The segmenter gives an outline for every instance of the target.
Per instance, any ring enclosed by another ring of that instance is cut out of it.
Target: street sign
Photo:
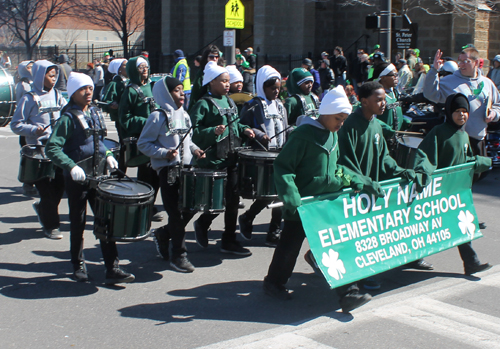
[[[234,39],[235,31],[233,30],[226,30],[224,31],[223,40],[223,46],[230,47],[234,45]]]
[[[244,12],[245,12],[244,6],[240,0],[229,0],[225,6],[225,27],[235,29],[244,29],[244,20],[245,16]]]

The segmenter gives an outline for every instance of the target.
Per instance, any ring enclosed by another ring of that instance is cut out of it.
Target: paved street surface
[[[263,212],[256,220],[254,239],[244,243],[253,253],[251,257],[239,258],[220,253],[220,238],[223,227],[222,217],[217,218],[212,227],[210,246],[204,250],[195,244],[192,223],[188,225],[187,243],[190,259],[197,269],[191,275],[174,272],[169,264],[158,257],[152,239],[133,243],[120,243],[118,247],[122,265],[136,276],[136,282],[123,286],[109,287],[104,285],[104,268],[99,245],[92,232],[92,214],[87,221],[85,256],[92,281],[88,283],[77,283],[70,279],[72,269],[69,259],[69,228],[67,200],[63,199],[60,208],[64,238],[58,241],[45,239],[31,205],[35,199],[24,196],[17,178],[19,162],[18,138],[8,128],[0,128],[0,312],[0,347],[6,348],[324,348],[500,348],[500,228],[500,170],[495,170],[474,187],[474,199],[480,221],[488,223],[483,238],[472,243],[482,261],[496,264],[492,269],[475,277],[465,277],[457,248],[427,258],[435,267],[435,271],[393,270],[377,276],[383,287],[373,293],[373,301],[347,315],[340,312],[336,294],[329,289],[323,278],[315,274],[301,256],[309,249],[306,242],[288,286],[295,291],[291,301],[276,301],[263,294],[261,284],[272,257],[273,249],[264,245],[265,233],[270,217],[270,211]],[[163,223],[154,223],[152,227],[158,227]],[[116,140],[116,132],[109,135]]]

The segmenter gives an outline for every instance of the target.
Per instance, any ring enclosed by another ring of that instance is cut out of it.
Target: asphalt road
[[[496,265],[478,277],[465,277],[457,248],[426,258],[435,265],[435,271],[393,270],[379,276],[383,288],[373,293],[374,300],[349,314],[340,313],[337,297],[322,278],[316,275],[301,256],[289,284],[295,295],[291,301],[276,301],[263,294],[261,284],[272,257],[273,249],[264,245],[266,226],[271,214],[267,210],[257,217],[254,238],[245,244],[253,253],[251,257],[239,258],[220,254],[220,238],[223,225],[222,216],[213,223],[209,248],[202,249],[194,242],[192,223],[188,225],[187,243],[190,259],[197,269],[191,275],[174,272],[167,263],[158,257],[152,240],[119,244],[119,255],[125,268],[136,275],[136,282],[125,286],[109,287],[104,285],[104,268],[99,246],[92,233],[92,214],[87,222],[85,255],[92,279],[91,283],[77,283],[70,279],[68,206],[65,198],[60,206],[64,239],[56,241],[44,237],[31,204],[36,199],[24,196],[17,178],[19,159],[18,138],[7,128],[0,129],[0,297],[0,343],[3,348],[193,348],[205,346],[209,348],[438,348],[500,348],[500,257],[499,170],[495,170],[474,187],[474,200],[480,221],[488,223],[483,238],[475,241],[473,245],[482,261]],[[301,255],[309,248],[305,242]]]

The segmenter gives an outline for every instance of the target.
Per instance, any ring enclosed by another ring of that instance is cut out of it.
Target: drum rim
[[[249,149],[245,150],[242,150],[238,152],[238,156],[242,158],[255,159],[274,159],[278,156],[280,152],[278,151],[272,151],[274,150],[267,151],[256,149]],[[269,154],[273,154],[273,156],[267,156],[269,157],[261,156],[252,156],[245,153],[250,153]]]
[[[103,196],[108,197],[124,199],[131,201],[139,199],[149,198],[154,195],[154,188],[149,184],[145,182],[137,180],[136,182],[130,180],[124,179],[112,178],[108,178],[98,183],[97,188],[97,193]],[[128,196],[124,195],[115,194],[105,190],[100,185],[111,181],[115,181],[113,182],[121,181],[140,184],[146,186],[151,190],[149,192],[142,194],[137,194]]]
[[[206,173],[211,173],[215,175],[211,176],[203,176],[206,177],[227,177],[227,172],[223,171],[211,170],[213,169],[196,168],[190,167],[192,168],[185,168],[181,169],[181,174],[186,173],[192,173],[194,177],[196,174],[197,173],[201,173],[205,172]]]

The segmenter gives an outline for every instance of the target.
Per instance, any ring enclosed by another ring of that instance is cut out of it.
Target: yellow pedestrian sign
[[[244,17],[245,19],[244,10],[244,6],[240,0],[229,0],[225,6],[225,27],[235,29],[244,29]]]

